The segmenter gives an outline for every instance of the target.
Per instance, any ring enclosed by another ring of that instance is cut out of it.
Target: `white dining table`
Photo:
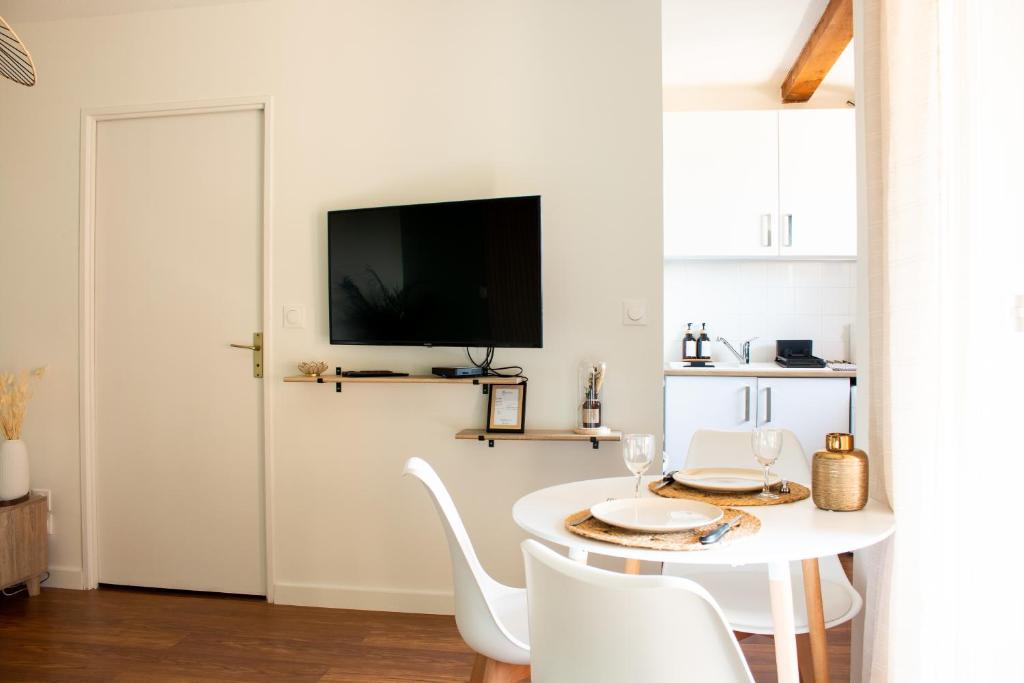
[[[790,562],[803,561],[811,647],[815,663],[815,674],[828,671],[824,661],[825,629],[821,606],[820,582],[817,571],[817,558],[859,549],[878,543],[893,533],[895,526],[893,512],[885,505],[872,499],[860,512],[834,512],[817,509],[810,499],[787,504],[743,507],[745,511],[761,519],[761,530],[755,535],[694,551],[669,551],[634,548],[588,539],[570,532],[564,525],[569,515],[611,498],[633,497],[636,479],[631,477],[617,477],[567,483],[535,491],[519,499],[513,506],[513,519],[520,528],[539,539],[567,548],[571,559],[585,563],[590,553],[625,559],[628,572],[638,572],[640,561],[702,565],[740,565],[766,564],[775,642],[776,663],[779,683],[798,683],[799,679]],[[645,479],[640,495],[653,497],[646,484],[657,477]],[[818,604],[810,604],[815,595]]]

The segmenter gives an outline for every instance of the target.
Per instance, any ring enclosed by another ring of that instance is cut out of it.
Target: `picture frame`
[[[523,433],[525,429],[525,410],[527,387],[527,382],[509,385],[499,384],[491,385],[488,397],[486,431],[497,433]]]

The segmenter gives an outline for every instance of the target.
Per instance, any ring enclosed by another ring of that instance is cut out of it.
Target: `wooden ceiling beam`
[[[853,36],[853,0],[830,0],[821,18],[803,48],[781,87],[782,100],[786,103],[805,102],[809,100],[848,44]]]

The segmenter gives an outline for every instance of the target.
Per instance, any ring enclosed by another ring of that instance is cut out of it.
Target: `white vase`
[[[5,440],[0,443],[0,501],[5,501],[18,499],[28,493],[30,488],[28,455],[25,442],[20,440]]]

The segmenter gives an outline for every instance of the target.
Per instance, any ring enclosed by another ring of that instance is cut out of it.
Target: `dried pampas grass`
[[[31,381],[42,377],[45,372],[45,367],[40,367],[30,371],[24,370],[17,374],[9,372],[0,373],[0,428],[8,440],[15,440],[20,439],[28,403],[32,395],[31,386]]]

